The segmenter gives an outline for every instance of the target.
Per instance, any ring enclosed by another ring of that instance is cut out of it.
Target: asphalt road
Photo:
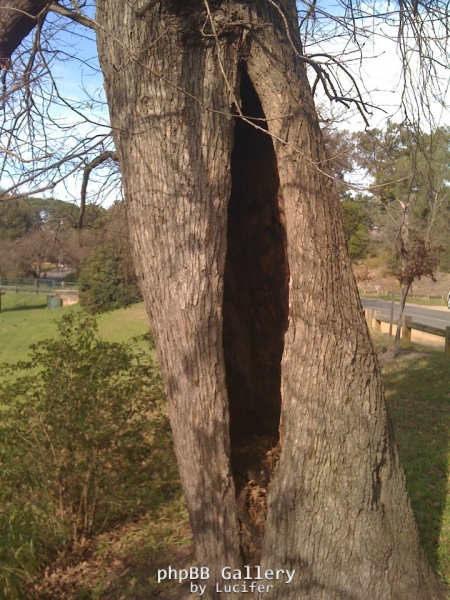
[[[443,329],[450,325],[450,309],[438,310],[431,308],[409,304],[407,302],[404,312],[404,316],[412,316],[412,321]],[[361,298],[361,301],[364,308],[372,308],[381,311],[382,315],[389,318],[390,316],[391,302],[377,299]],[[399,315],[399,302],[395,302],[394,307],[394,324]]]

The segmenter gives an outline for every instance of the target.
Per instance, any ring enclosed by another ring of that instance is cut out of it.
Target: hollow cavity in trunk
[[[240,75],[240,92],[242,113],[250,122],[236,116],[235,120],[234,143],[231,160],[232,188],[228,209],[227,249],[224,294],[224,324],[223,337],[230,419],[231,459],[236,488],[238,516],[240,520],[244,559],[248,562],[257,562],[264,526],[266,489],[279,453],[278,434],[281,407],[281,361],[288,315],[288,270],[284,216],[282,211],[277,163],[272,138],[268,135],[264,112],[255,89],[243,64]]]

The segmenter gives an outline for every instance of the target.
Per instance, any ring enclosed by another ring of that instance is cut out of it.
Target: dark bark
[[[32,30],[36,25],[38,21],[38,17],[45,9],[50,4],[49,0],[0,0],[0,68],[5,69],[9,69],[11,56],[23,40]]]

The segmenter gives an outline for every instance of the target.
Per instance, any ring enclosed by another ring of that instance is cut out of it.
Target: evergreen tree
[[[95,249],[88,260],[86,267],[82,271],[79,279],[80,303],[90,314],[97,314],[128,306],[142,299],[136,276],[133,269],[130,253],[125,248],[112,243],[102,245]]]

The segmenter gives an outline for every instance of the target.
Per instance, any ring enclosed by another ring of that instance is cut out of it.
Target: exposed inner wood
[[[232,189],[228,210],[227,251],[225,273],[223,337],[230,418],[231,457],[237,495],[238,515],[241,522],[245,560],[256,562],[264,528],[266,488],[270,480],[270,454],[277,445],[281,405],[281,364],[288,313],[288,268],[286,248],[286,234],[279,194],[279,180],[275,153],[271,137],[243,120],[236,117],[234,145],[231,159]],[[243,115],[255,118],[254,123],[266,129],[265,117],[259,98],[244,66],[242,66],[240,89]]]

